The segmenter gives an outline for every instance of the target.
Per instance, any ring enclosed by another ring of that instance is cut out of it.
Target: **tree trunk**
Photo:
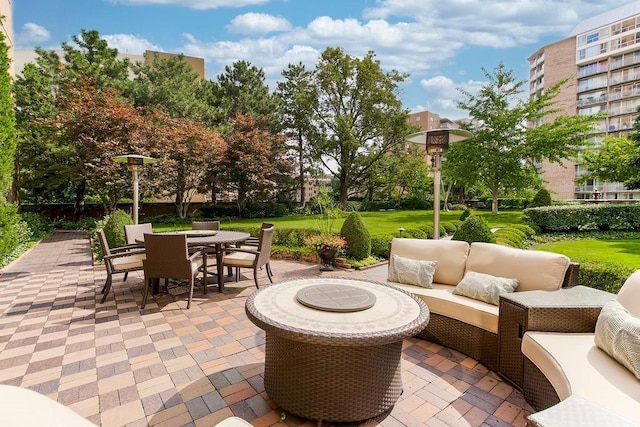
[[[498,214],[498,188],[494,187],[493,189],[492,187],[492,214]]]
[[[17,150],[14,156],[14,170],[12,183],[10,186],[8,194],[8,203],[14,203],[19,206],[21,202],[20,195],[20,169],[19,156]]]
[[[346,210],[347,203],[348,197],[348,187],[346,183],[346,175],[343,173],[341,173],[340,182],[339,197],[339,201],[340,207],[342,210]]]
[[[74,209],[74,221],[78,221],[83,217],[85,210],[85,201],[84,201],[86,190],[86,183],[87,182],[83,181],[77,185],[75,189],[76,197]]]

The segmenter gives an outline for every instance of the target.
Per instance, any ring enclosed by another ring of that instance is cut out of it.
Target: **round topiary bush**
[[[472,215],[466,219],[452,237],[452,240],[468,241],[468,243],[477,242],[483,242],[494,243],[495,239],[488,224],[484,218]]]
[[[527,207],[537,207],[550,206],[552,205],[552,201],[550,193],[547,189],[543,187],[538,191],[532,200],[531,204]]]
[[[529,225],[523,224],[512,224],[509,228],[514,228],[523,232],[524,232],[527,238],[531,238],[532,236],[536,234],[535,230],[531,227]]]
[[[371,254],[371,236],[358,212],[351,212],[345,220],[340,232],[347,242],[347,248],[346,253],[347,257],[357,260],[362,260],[368,258]]]
[[[117,247],[125,245],[124,225],[130,225],[134,223],[132,219],[124,210],[117,210],[108,217],[103,229],[108,243],[110,247]]]
[[[442,225],[445,229],[447,235],[452,235],[457,230],[457,226],[452,222],[450,222],[446,221],[448,222],[443,222]]]

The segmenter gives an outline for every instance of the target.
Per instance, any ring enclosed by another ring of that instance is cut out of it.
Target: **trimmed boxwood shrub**
[[[470,208],[466,208],[462,213],[459,218],[460,221],[463,221],[469,217],[472,213],[471,209]]]
[[[535,207],[552,206],[552,200],[550,192],[544,187],[538,191],[530,203],[529,207]]]
[[[616,294],[620,289],[626,280],[634,271],[634,269],[617,265],[613,265],[604,263],[588,262],[581,262],[578,277],[578,284],[602,290]]]
[[[495,239],[488,224],[484,218],[472,215],[466,219],[452,237],[452,240],[468,241],[468,243],[477,242],[483,242],[494,243]]]
[[[456,225],[451,222],[450,222],[446,221],[448,222],[444,222],[441,224],[445,230],[445,234],[448,235],[455,233],[455,232],[457,229]]]
[[[134,223],[130,215],[122,210],[117,210],[110,215],[109,215],[104,226],[104,230],[105,236],[110,247],[117,247],[125,245],[124,225],[130,225]]]
[[[358,212],[351,212],[346,218],[340,231],[340,235],[344,237],[347,242],[347,248],[346,253],[347,257],[357,260],[362,260],[368,258],[371,254],[371,236],[362,218]]]
[[[601,205],[575,205],[532,208],[524,210],[525,222],[529,222],[539,227],[542,232],[590,231],[594,230],[601,231],[640,231],[640,204],[626,205],[619,205],[603,204]]]
[[[513,228],[521,231],[525,234],[527,238],[530,238],[536,234],[535,230],[533,228],[528,225],[524,224],[513,224],[509,226],[509,228]]]
[[[524,248],[525,246],[526,237],[525,233],[521,231],[514,228],[507,227],[497,230],[494,234],[495,239],[496,237],[496,242],[499,243],[507,244],[510,246],[518,248]]]
[[[389,255],[390,245],[392,240],[395,236],[388,234],[382,234],[380,235],[375,235],[371,236],[371,255],[383,259],[388,259]]]

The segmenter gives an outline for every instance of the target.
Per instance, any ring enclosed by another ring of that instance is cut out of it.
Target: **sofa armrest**
[[[569,265],[564,277],[562,285],[562,288],[566,288],[576,286],[578,285],[578,280],[580,264],[572,261]]]

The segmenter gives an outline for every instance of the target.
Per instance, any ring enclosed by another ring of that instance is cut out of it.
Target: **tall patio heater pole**
[[[445,153],[450,143],[461,142],[473,136],[469,131],[455,127],[454,123],[447,119],[441,119],[441,128],[423,131],[410,135],[406,139],[411,142],[419,144],[425,144],[427,153],[431,156],[432,162],[434,186],[433,192],[434,196],[433,207],[433,239],[440,239],[439,229],[440,205],[440,174],[443,154]]]
[[[132,154],[128,154],[130,155],[118,156],[111,158],[115,161],[121,163],[126,163],[128,168],[132,171],[133,187],[133,210],[132,215],[134,224],[138,225],[138,192],[139,186],[138,167],[147,164],[156,163],[157,159],[140,155]]]

